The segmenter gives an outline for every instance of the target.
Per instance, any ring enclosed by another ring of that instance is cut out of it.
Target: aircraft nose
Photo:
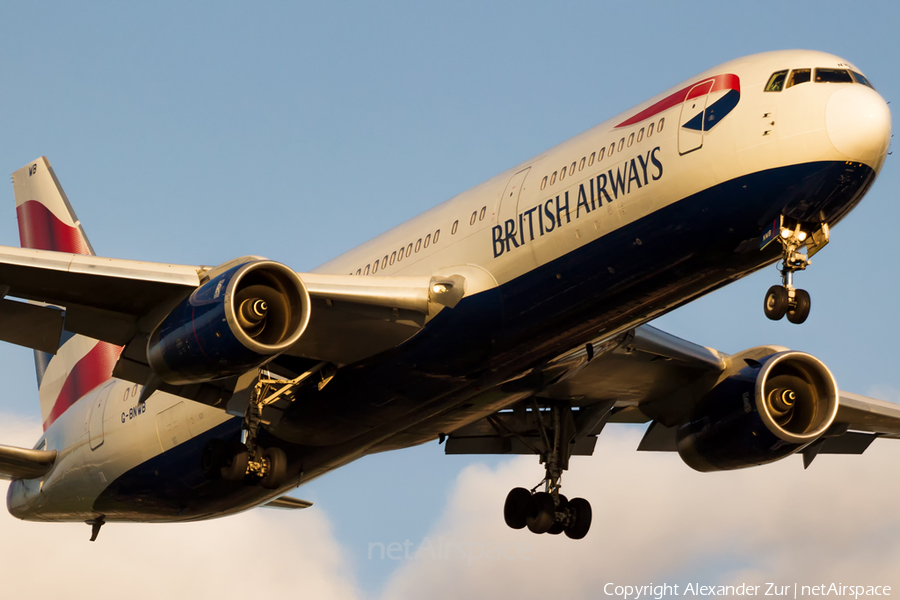
[[[882,164],[888,150],[891,134],[891,121],[890,110],[881,96],[871,88],[856,84],[835,91],[828,100],[825,113],[826,131],[832,143],[837,150],[852,160],[864,163],[878,170]]]

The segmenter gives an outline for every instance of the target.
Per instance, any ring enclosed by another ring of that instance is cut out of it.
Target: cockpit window
[[[811,73],[811,69],[796,69],[791,72],[789,80],[785,88],[789,88],[795,85],[806,83],[810,81]]]
[[[859,73],[855,71],[850,71],[857,82],[862,84],[873,89],[875,89],[874,87],[866,77]]]
[[[844,69],[820,68],[816,68],[815,78],[815,82],[820,83],[853,83],[853,81],[848,70]]]
[[[765,92],[778,92],[784,89],[785,80],[787,76],[788,70],[781,70],[783,71],[778,71],[772,74],[765,88]]]

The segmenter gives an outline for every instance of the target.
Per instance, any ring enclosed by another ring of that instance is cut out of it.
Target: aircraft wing
[[[57,451],[39,450],[0,445],[0,479],[28,479],[40,477],[50,471],[54,464],[58,455]]]
[[[147,338],[162,320],[200,286],[216,274],[260,257],[243,257],[217,267],[164,264],[117,259],[42,250],[0,247],[0,340],[55,354],[63,330],[125,347],[113,375],[137,383],[146,383],[148,372]],[[455,306],[465,290],[465,279],[458,275],[427,277],[364,277],[306,273],[298,275],[309,294],[312,317],[303,335],[284,353],[289,356],[344,365],[392,347],[417,333],[428,319],[444,307]]]
[[[529,380],[548,382],[535,394],[538,398],[571,404],[573,417],[569,430],[572,455],[591,455],[595,440],[608,422],[651,423],[637,450],[645,451],[677,451],[676,428],[689,419],[694,407],[720,382],[750,364],[787,349],[779,346],[760,346],[731,356],[681,339],[645,324],[607,342],[594,352],[581,348],[548,363],[542,371],[500,386],[512,392]],[[806,467],[817,454],[862,454],[877,437],[900,437],[900,405],[845,392],[839,392],[837,413],[832,426],[820,439],[802,451]],[[454,431],[447,436],[446,454],[538,454],[547,451],[533,409],[526,400],[509,410],[502,411]]]
[[[288,496],[282,496],[262,505],[265,508],[271,508],[292,510],[303,509],[311,507],[313,504],[312,502]]]

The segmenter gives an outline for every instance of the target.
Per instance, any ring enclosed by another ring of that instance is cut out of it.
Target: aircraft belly
[[[799,218],[821,213],[832,223],[840,219],[858,199],[875,174],[870,168],[857,164],[824,162],[778,168],[729,181],[664,207],[493,289],[464,299],[455,309],[443,311],[415,337],[391,351],[342,370],[324,390],[307,390],[279,421],[278,435],[295,443],[318,447],[339,444],[361,436],[374,439],[380,431],[403,428],[399,422],[420,422],[452,408],[472,412],[459,406],[485,389],[541,361],[605,334],[612,335],[648,321],[726,283],[775,261],[778,255],[772,249],[762,252],[757,247],[760,229],[782,212]],[[436,429],[427,433],[432,437],[444,430]],[[826,190],[820,181],[831,181]]]

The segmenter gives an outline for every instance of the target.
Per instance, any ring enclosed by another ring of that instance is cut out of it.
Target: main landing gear
[[[801,324],[807,320],[811,307],[810,294],[805,290],[793,286],[793,273],[807,269],[812,256],[828,243],[829,235],[828,225],[824,223],[811,234],[804,230],[801,224],[796,224],[793,228],[785,226],[783,218],[776,238],[782,247],[782,261],[780,271],[782,278],[782,285],[771,286],[765,295],[764,306],[765,315],[771,320],[777,321],[786,316],[790,323]],[[808,249],[806,254],[799,251],[804,246]]]
[[[570,539],[581,539],[589,532],[592,519],[591,503],[582,498],[568,499],[560,493],[562,471],[567,469],[575,430],[570,407],[552,404],[549,413],[552,425],[548,432],[541,412],[534,401],[533,413],[539,417],[537,421],[544,444],[548,451],[541,453],[541,461],[546,467],[546,475],[543,481],[530,490],[525,488],[515,488],[509,492],[504,505],[504,518],[507,525],[514,529],[528,528],[532,533],[557,535],[564,532]],[[542,492],[537,490],[543,486]]]
[[[205,475],[211,479],[222,479],[228,481],[241,481],[252,484],[258,484],[267,489],[277,489],[282,486],[286,477],[287,460],[284,451],[278,447],[263,448],[257,443],[263,408],[282,398],[289,398],[292,390],[300,380],[278,380],[267,377],[262,372],[252,392],[244,418],[242,440],[228,443],[219,439],[214,439],[207,443],[202,454],[202,467]]]

